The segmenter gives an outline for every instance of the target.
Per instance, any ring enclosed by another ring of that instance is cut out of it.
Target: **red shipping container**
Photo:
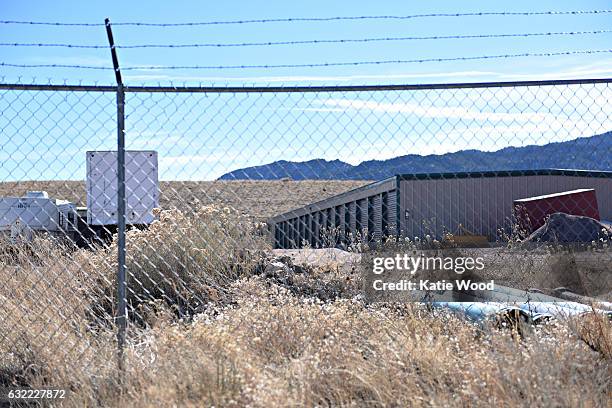
[[[594,189],[579,189],[565,192],[514,200],[514,212],[519,228],[523,231],[530,233],[544,225],[547,216],[551,214],[559,212],[571,215],[587,216],[600,222],[600,216],[597,203],[596,194]]]

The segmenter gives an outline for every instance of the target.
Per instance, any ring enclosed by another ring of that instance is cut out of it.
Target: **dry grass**
[[[91,316],[97,297],[93,289],[96,276],[83,275],[81,265],[70,257],[69,249],[56,242],[37,237],[31,245],[14,248],[10,257],[5,256],[0,259],[0,302],[2,306],[0,314],[0,386],[17,385],[41,386],[53,383],[69,387],[81,387],[79,378],[109,377],[114,369],[111,363],[114,352],[112,332],[100,331],[93,336]],[[37,257],[29,257],[32,248],[36,248]],[[101,320],[110,317],[100,315]]]
[[[206,206],[199,209],[190,217],[177,210],[155,210],[158,217],[146,230],[132,229],[126,233],[126,265],[130,288],[127,298],[130,308],[140,315],[147,302],[159,300],[175,310],[178,316],[190,315],[199,311],[211,300],[217,300],[225,295],[227,286],[235,280],[250,274],[262,265],[265,254],[271,249],[268,238],[264,233],[265,224],[256,223],[227,207],[222,209],[214,206]],[[115,240],[106,248],[100,248],[94,255],[82,250],[76,257],[87,275],[100,274],[112,282],[117,266],[117,241]],[[115,291],[115,285],[101,285],[110,298]]]
[[[130,325],[126,355],[127,369],[122,386],[116,383],[114,329],[109,308],[114,291],[113,249],[73,252],[52,241],[34,242],[38,256],[32,259],[27,251],[0,258],[0,384],[66,387],[70,390],[65,406],[139,407],[144,406],[485,406],[570,406],[603,407],[609,403],[612,373],[612,323],[598,316],[579,322],[558,322],[541,326],[521,336],[511,330],[476,325],[438,310],[431,311],[420,305],[366,304],[358,297],[359,278],[335,265],[301,269],[298,274],[267,273],[262,270],[261,251],[266,249],[257,225],[231,211],[206,206],[191,217],[175,211],[163,212],[149,231],[131,231],[128,237],[128,248],[140,248],[128,259],[131,276],[130,309],[141,314]]]
[[[241,212],[262,220],[290,210],[361,186],[369,182],[367,181],[311,180],[303,181],[180,181],[160,182],[160,207],[166,209],[177,208],[185,213],[199,206],[213,204],[223,207],[231,207]],[[51,197],[69,200],[82,207],[86,204],[85,183],[80,181],[21,181],[17,182],[0,182],[0,196],[21,196],[28,191],[45,190]]]
[[[265,255],[269,248],[259,226],[250,220],[259,220],[365,184],[360,181],[277,181],[237,182],[160,182],[162,213],[149,230],[128,232],[129,309],[131,318],[126,355],[127,369],[122,386],[117,382],[114,313],[116,245],[94,251],[78,251],[39,237],[30,245],[0,248],[0,386],[65,387],[70,391],[64,406],[140,407],[145,406],[493,406],[608,406],[612,396],[612,323],[601,316],[546,324],[524,334],[473,324],[438,310],[432,311],[418,305],[366,305],[359,299],[360,278],[352,271],[337,264],[303,268],[299,273],[264,273]],[[68,199],[84,206],[84,182],[44,181],[40,182],[0,183],[0,195],[20,195],[29,190],[46,190],[54,197]],[[495,252],[489,255],[507,268],[496,268],[496,273],[519,286],[538,286],[533,273],[541,259],[536,255],[516,259],[516,252]]]

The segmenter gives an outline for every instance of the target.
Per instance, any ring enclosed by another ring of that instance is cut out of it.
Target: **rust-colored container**
[[[521,230],[531,233],[536,230],[544,224],[547,216],[554,213],[559,212],[572,215],[586,216],[600,221],[600,218],[595,189],[580,189],[563,192],[514,200],[514,214]]]

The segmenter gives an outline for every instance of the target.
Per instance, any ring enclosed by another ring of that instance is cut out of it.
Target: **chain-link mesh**
[[[114,379],[116,347],[112,337],[116,274],[110,270],[111,258],[92,257],[100,241],[92,238],[103,234],[104,229],[88,225],[85,211],[86,193],[83,170],[86,150],[116,150],[114,137],[116,126],[114,93],[59,91],[35,91],[4,89],[0,91],[0,131],[2,138],[0,173],[0,247],[0,351],[0,387],[49,387],[46,379],[51,377],[58,388],[69,389],[80,386],[80,378]]]
[[[247,280],[252,276],[297,295],[324,301],[344,298],[361,299],[361,279],[355,275],[361,254],[378,249],[452,251],[484,256],[489,274],[483,277],[522,291],[537,286],[542,292],[566,285],[574,295],[611,300],[609,235],[612,216],[612,183],[611,88],[609,83],[570,83],[505,86],[453,86],[346,89],[334,88],[291,89],[179,90],[156,88],[125,89],[126,193],[126,246],[128,325],[128,373],[157,362],[158,344],[143,330],[155,328],[160,317],[183,323],[224,315],[218,311],[244,301],[255,316],[262,312],[245,298],[268,291]],[[114,380],[117,271],[117,125],[115,92],[97,90],[28,90],[6,87],[0,93],[0,130],[4,139],[0,169],[0,227],[3,232],[0,289],[0,351],[0,385],[33,385],[51,376],[55,384],[77,390],[89,387],[99,394]],[[579,252],[568,254],[557,249],[565,245]],[[279,294],[263,293],[276,303]]]

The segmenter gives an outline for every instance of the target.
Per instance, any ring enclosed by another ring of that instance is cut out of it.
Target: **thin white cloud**
[[[207,75],[174,75],[157,73],[145,74],[125,74],[124,78],[129,81],[142,82],[173,82],[236,83],[244,84],[255,83],[264,84],[287,83],[357,83],[366,81],[383,82],[387,83],[395,81],[426,79],[444,79],[448,82],[459,82],[464,79],[473,79],[478,81],[493,80],[535,80],[584,78],[596,76],[612,76],[612,59],[605,59],[599,61],[567,68],[567,64],[558,65],[562,68],[556,70],[550,69],[544,72],[536,73],[483,70],[466,70],[434,72],[400,72],[380,74],[345,75],[289,75],[267,76],[240,76],[234,77]],[[144,67],[141,71],[147,71]]]
[[[330,83],[341,82],[351,82],[367,80],[384,80],[388,81],[393,80],[427,78],[449,78],[493,76],[499,75],[498,73],[486,71],[454,71],[450,72],[424,73],[407,73],[371,75],[323,76],[261,76],[245,77],[199,76],[155,75],[124,75],[125,80],[138,81],[165,81],[188,82],[215,82],[232,83],[236,82],[243,83],[288,83],[311,82],[326,82]]]
[[[519,73],[511,74],[507,74],[503,76],[505,79],[512,80],[521,80],[525,79],[534,80],[574,79],[598,77],[608,77],[612,76],[612,59],[606,59],[593,63],[577,66],[556,71],[551,71],[539,74],[525,74]]]
[[[359,110],[363,110],[386,113],[398,113],[413,114],[420,117],[431,118],[453,118],[465,120],[492,121],[527,121],[540,122],[555,116],[549,114],[533,112],[519,113],[497,112],[490,112],[456,106],[435,106],[404,102],[398,103],[379,102],[375,101],[355,99],[325,99],[318,102],[327,107]]]

